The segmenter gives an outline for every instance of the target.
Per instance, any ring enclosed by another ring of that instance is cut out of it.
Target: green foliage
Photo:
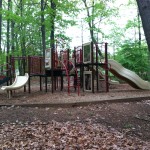
[[[69,43],[71,40],[69,37],[65,36],[64,32],[61,33],[60,31],[58,35],[56,32],[55,37],[57,41],[57,47],[58,45],[60,49],[69,48]]]
[[[0,65],[3,64],[7,63],[6,62],[6,56],[5,52],[0,51]]]
[[[125,33],[125,29],[118,27],[115,23],[111,23],[113,24],[113,28],[111,29],[111,33],[110,31],[108,36],[105,36],[112,41],[111,42],[110,44],[113,48],[115,45],[115,48],[120,47],[121,43],[122,45],[122,40],[125,36],[124,37]]]
[[[138,22],[137,18],[136,18],[132,20],[128,20],[128,21],[125,28],[128,29],[133,28],[137,27],[135,28],[138,28]]]
[[[2,37],[3,37],[2,44],[4,49],[4,45],[7,45],[7,42],[9,42],[10,48],[9,47],[10,54],[17,55],[21,56],[25,48],[25,51],[26,55],[38,55],[42,53],[41,30],[41,25],[43,24],[45,25],[46,35],[46,47],[50,47],[50,35],[52,24],[53,15],[55,12],[56,16],[54,22],[55,22],[54,27],[55,25],[55,34],[56,34],[55,38],[59,37],[56,35],[60,35],[64,34],[65,39],[67,44],[70,40],[69,38],[65,36],[65,30],[68,26],[72,26],[75,25],[74,17],[77,16],[78,12],[77,1],[79,0],[71,0],[73,1],[67,0],[62,1],[58,0],[53,0],[56,5],[56,10],[51,9],[51,5],[50,1],[44,1],[44,8],[45,8],[43,12],[41,10],[41,0],[23,0],[22,3],[19,1],[11,0],[11,6],[9,10],[8,9],[8,2],[6,1],[3,2],[2,10],[0,10],[0,14],[2,14],[3,24],[3,30]],[[9,36],[9,41],[6,41],[7,37],[8,34],[6,34],[7,30],[7,22],[10,21],[9,24],[10,31]],[[42,24],[41,22],[41,16],[42,12],[44,15],[45,20]],[[12,49],[12,46],[14,46],[14,49]],[[12,26],[12,22],[13,24],[15,26]]]
[[[94,29],[96,31],[100,30],[99,28],[99,24],[106,21],[108,24],[107,20],[111,18],[110,17],[117,15],[117,9],[115,7],[113,8],[110,7],[109,4],[110,1],[108,0],[99,0],[101,1],[97,0],[90,1],[90,0],[85,1],[87,0],[82,0],[85,5],[85,9],[88,13],[86,17],[84,18],[87,23],[91,24],[93,30]],[[92,23],[93,21],[93,25]]]
[[[135,72],[139,75],[145,79],[147,79],[148,78],[144,76],[148,71],[148,52],[147,45],[144,43],[143,42],[140,46],[139,43],[140,42],[125,41],[122,45],[118,50],[115,57],[117,61],[121,63],[124,67]]]

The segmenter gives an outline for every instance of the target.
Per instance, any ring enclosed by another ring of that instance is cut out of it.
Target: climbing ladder
[[[80,79],[78,75],[77,68],[75,66],[75,61],[74,63],[75,59],[73,58],[69,58],[69,50],[65,50],[67,51],[61,51],[60,53],[61,59],[60,63],[63,71],[64,69],[67,80],[68,84],[67,82],[68,94],[70,94],[70,89],[73,88],[78,91],[78,96],[80,92]]]
[[[74,65],[73,62],[69,61],[70,60],[65,60],[65,63],[61,61],[60,62],[62,68],[61,68],[64,72],[64,74],[62,75],[66,76],[67,80],[68,95],[69,94],[70,96],[70,88],[72,88],[72,87],[76,90],[77,88],[78,92],[78,96],[80,92],[80,90],[79,85],[80,87],[79,81],[80,83],[79,79],[80,80],[77,73],[77,70]],[[73,82],[71,82],[72,76],[73,78]],[[72,66],[71,70],[70,67],[70,66]]]

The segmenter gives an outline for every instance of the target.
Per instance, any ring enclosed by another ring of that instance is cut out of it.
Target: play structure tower
[[[108,74],[108,66],[107,49],[107,43],[100,43],[100,44],[104,51],[104,55],[105,57],[103,59],[98,56],[98,43],[96,46],[92,43],[94,42],[90,42],[82,45],[82,47],[79,47],[75,48],[74,54],[75,58],[75,65],[78,69],[79,67],[80,73],[81,85],[83,89],[83,91],[90,91],[94,93],[96,91],[94,90],[99,91],[100,89],[101,84],[103,84],[107,93],[109,91]],[[98,68],[103,68],[105,73],[100,77],[100,69]],[[95,88],[96,86],[96,90]],[[102,82],[103,80],[103,83]]]
[[[52,94],[59,86],[57,85],[60,85],[60,89],[63,90],[64,87],[67,87],[68,91],[68,94],[70,94],[70,89],[73,87],[75,90],[75,92],[77,88],[78,94],[79,96],[79,86],[77,81],[78,79],[77,71],[73,61],[70,58],[70,54],[69,56],[70,51],[69,49],[60,51],[60,55],[58,56],[57,52],[55,53],[54,51],[52,54],[51,49],[47,49],[45,52],[45,74],[47,77],[51,77],[52,85]],[[66,84],[64,81],[65,79],[67,82]],[[73,80],[72,82],[70,81]]]
[[[58,85],[59,81],[60,83],[61,91],[65,85],[64,81],[64,77],[66,78],[67,82],[68,93],[70,93],[70,88],[74,86],[75,90],[78,89],[78,95],[79,93],[79,87],[80,87],[85,91],[90,91],[94,93],[96,89],[96,91],[100,91],[100,85],[104,84],[103,85],[103,91],[109,92],[108,79],[108,68],[107,47],[107,43],[100,43],[100,44],[104,51],[104,59],[101,59],[98,55],[98,45],[94,46],[92,41],[88,43],[86,43],[81,46],[75,48],[73,53],[71,54],[69,49],[65,50],[61,50],[59,56],[58,54],[54,52],[52,54],[51,49],[46,49],[45,54],[45,74],[48,78],[49,75],[51,77],[52,85],[52,94]],[[100,73],[100,69],[98,68],[103,68],[104,72],[104,76],[101,72],[101,76]],[[73,85],[71,85],[71,80],[73,76]]]

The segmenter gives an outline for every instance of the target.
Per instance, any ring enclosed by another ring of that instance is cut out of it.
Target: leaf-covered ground
[[[108,150],[127,150],[131,149],[142,150],[150,150],[150,102],[148,99],[147,101],[122,103],[109,103],[92,105],[76,107],[57,108],[49,107],[42,108],[18,107],[10,106],[12,107],[0,107],[0,149],[4,150],[11,149],[29,150],[33,149],[38,150],[48,150],[46,149],[55,150]]]
[[[40,122],[41,121],[38,122],[31,122],[29,125],[28,123],[22,124],[23,123],[15,124],[6,124],[1,126],[1,130],[0,135],[1,133],[1,148],[4,149],[40,149],[59,149],[72,150],[78,149],[85,150],[108,149],[136,149],[140,150],[145,149],[149,149],[148,143],[144,142],[135,138],[123,136],[125,135],[111,128],[110,130],[106,129],[106,128],[99,124],[94,124],[89,122],[85,123],[73,122],[57,123],[59,122],[52,121],[48,123]]]

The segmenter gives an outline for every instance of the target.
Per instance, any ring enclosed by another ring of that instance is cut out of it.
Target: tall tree
[[[45,52],[46,46],[46,42],[45,39],[46,41],[45,28],[45,22],[44,13],[45,5],[44,0],[41,0],[41,26],[42,40],[42,46],[43,56],[45,59]]]
[[[144,31],[148,47],[148,48],[150,52],[150,0],[136,0],[137,2],[138,7],[141,18]]]
[[[141,23],[139,11],[137,13],[138,25],[138,34],[139,40],[138,38],[139,42],[139,49],[141,46],[141,40],[142,42],[141,33]]]
[[[51,27],[50,37],[51,41],[50,46],[53,51],[55,48],[55,44],[54,43],[55,39],[54,34],[55,36],[55,24],[56,10],[56,5],[54,0],[51,0],[51,10],[52,8],[51,15],[51,23],[50,21]]]
[[[25,27],[23,22],[21,22],[21,33],[22,31],[21,36],[21,45],[22,55],[25,56],[26,54],[25,41]],[[20,0],[20,13],[22,19],[23,17],[23,11],[24,5],[23,0]]]
[[[3,25],[4,23],[2,37],[6,36],[5,40],[3,46],[6,42],[6,46],[10,44],[11,48],[11,52],[15,51],[14,55],[15,54],[20,55],[24,55],[28,54],[33,55],[41,54],[41,49],[42,45],[45,46],[43,49],[42,47],[44,53],[45,48],[46,47],[50,46],[50,40],[52,45],[53,43],[54,45],[54,39],[63,37],[65,41],[66,37],[64,33],[65,33],[65,29],[70,25],[74,25],[75,23],[74,18],[72,18],[72,14],[77,13],[75,5],[77,0],[71,0],[73,1],[67,0],[63,1],[55,0],[21,0],[15,1],[17,0],[7,0],[7,1],[3,1],[3,8],[2,12],[3,18]],[[8,7],[8,1],[12,1],[11,2],[12,6]],[[7,32],[7,27],[9,27],[9,32]],[[44,39],[41,38],[42,36],[46,38]],[[9,22],[9,26],[5,26],[8,24]],[[40,44],[44,43],[45,40],[45,44]],[[41,40],[42,39],[43,42],[41,42]]]
[[[94,10],[95,6],[94,8],[95,2],[94,0],[93,0],[90,7],[89,5],[88,7],[88,3],[87,0],[82,0],[85,6],[87,13],[87,19],[86,19],[88,23],[90,34],[92,41],[95,45],[96,45],[98,41],[96,39],[94,35],[94,31],[93,31],[95,27],[94,22],[95,19],[94,14]],[[98,52],[100,56],[102,56],[102,52],[99,50]]]
[[[85,20],[88,24],[91,38],[92,42],[96,45],[98,41],[97,40],[97,36],[96,38],[98,32],[102,33],[102,31],[99,27],[100,23],[105,20],[109,18],[111,15],[115,15],[114,13],[115,11],[116,10],[109,7],[107,2],[110,2],[111,0],[82,0],[83,4],[84,2],[85,9],[87,13],[87,17],[85,17]],[[102,54],[102,53],[99,49],[99,55],[103,57]]]
[[[148,52],[149,56],[148,59],[149,63],[148,78],[149,82],[150,80],[150,0],[136,0],[138,7],[141,18],[144,31],[148,47],[149,53]]]
[[[15,42],[14,38],[15,36],[14,31],[15,23],[13,18],[11,18],[11,49],[13,54],[15,49],[14,40]],[[12,0],[11,3],[10,9],[12,12],[13,9]]]
[[[7,23],[7,55],[9,53],[10,49],[10,18],[8,16]],[[10,10],[11,2],[11,0],[8,0],[8,12]]]
[[[0,0],[0,53],[2,50],[2,45],[1,47],[2,41],[2,0]]]

